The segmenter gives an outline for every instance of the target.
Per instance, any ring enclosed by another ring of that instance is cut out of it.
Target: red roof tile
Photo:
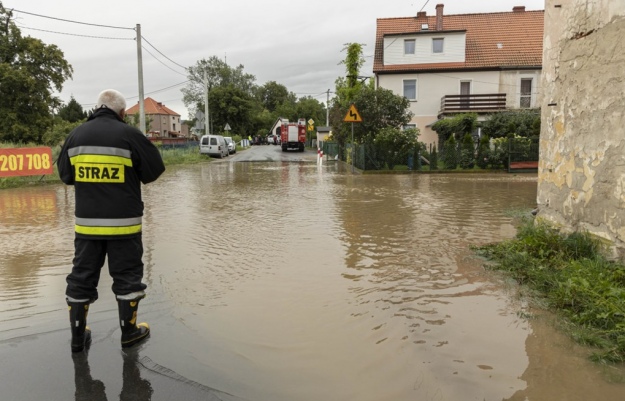
[[[400,65],[395,64],[384,66],[383,59],[384,36],[398,34],[422,32],[421,25],[426,22],[430,28],[427,32],[436,32],[436,16],[393,18],[381,18],[377,20],[376,40],[373,73],[438,70],[485,69],[512,67],[541,67],[542,61],[544,10],[530,11],[506,12],[471,14],[443,15],[443,31],[466,31],[465,62]]]
[[[169,115],[180,116],[180,114],[175,112],[167,107],[161,103],[156,101],[149,97],[144,100],[144,109],[146,115]],[[133,106],[126,111],[126,114],[131,115],[139,112],[139,104],[137,101],[137,104]]]

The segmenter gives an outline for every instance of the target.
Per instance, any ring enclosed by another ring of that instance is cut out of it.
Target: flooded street
[[[152,384],[151,399],[198,399],[268,401],[356,400],[361,401],[422,401],[509,400],[520,401],[623,400],[625,368],[599,366],[589,361],[586,352],[553,328],[544,314],[531,311],[515,296],[514,288],[484,269],[468,247],[514,237],[513,214],[535,208],[537,176],[503,174],[357,175],[332,162],[319,167],[313,162],[224,162],[169,168],[159,181],[144,187],[144,263],[148,297],[140,304],[139,319],[150,323],[153,335],[137,352],[135,364],[142,379]],[[58,184],[44,187],[0,190],[0,382],[7,400],[74,399],[78,384],[69,348],[69,329],[64,290],[73,255],[73,189]],[[103,382],[108,400],[119,399],[127,372],[118,346],[117,307],[105,266],[99,287],[100,299],[90,307],[89,323],[94,336],[88,360],[92,377]]]

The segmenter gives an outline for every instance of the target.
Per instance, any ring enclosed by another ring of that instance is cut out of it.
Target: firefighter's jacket
[[[143,204],[141,196],[141,183],[146,184],[156,180],[165,170],[159,150],[138,129],[126,124],[112,109],[100,108],[89,117],[88,121],[73,130],[65,141],[58,159],[58,168],[61,179],[64,183],[75,187],[75,229],[77,237],[91,239],[115,239],[140,235],[142,227]]]

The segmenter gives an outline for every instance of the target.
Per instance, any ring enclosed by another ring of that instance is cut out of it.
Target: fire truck
[[[282,151],[285,152],[290,149],[296,149],[301,152],[305,151],[306,131],[306,122],[304,118],[300,118],[297,123],[285,121],[284,120],[280,128],[281,143]]]

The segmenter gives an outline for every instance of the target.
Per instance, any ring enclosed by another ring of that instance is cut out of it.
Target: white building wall
[[[464,32],[452,33],[432,32],[432,34],[421,34],[390,36],[384,38],[384,65],[417,64],[432,63],[465,62],[466,35]],[[442,53],[433,53],[432,48],[432,38],[444,38],[444,45]],[[404,54],[404,39],[415,39],[415,54]]]
[[[513,109],[520,108],[521,88],[521,80],[532,78],[532,85],[531,108],[540,107],[541,95],[541,70],[503,70],[500,75],[501,78],[499,87],[500,89],[500,93],[506,93],[507,107]]]

